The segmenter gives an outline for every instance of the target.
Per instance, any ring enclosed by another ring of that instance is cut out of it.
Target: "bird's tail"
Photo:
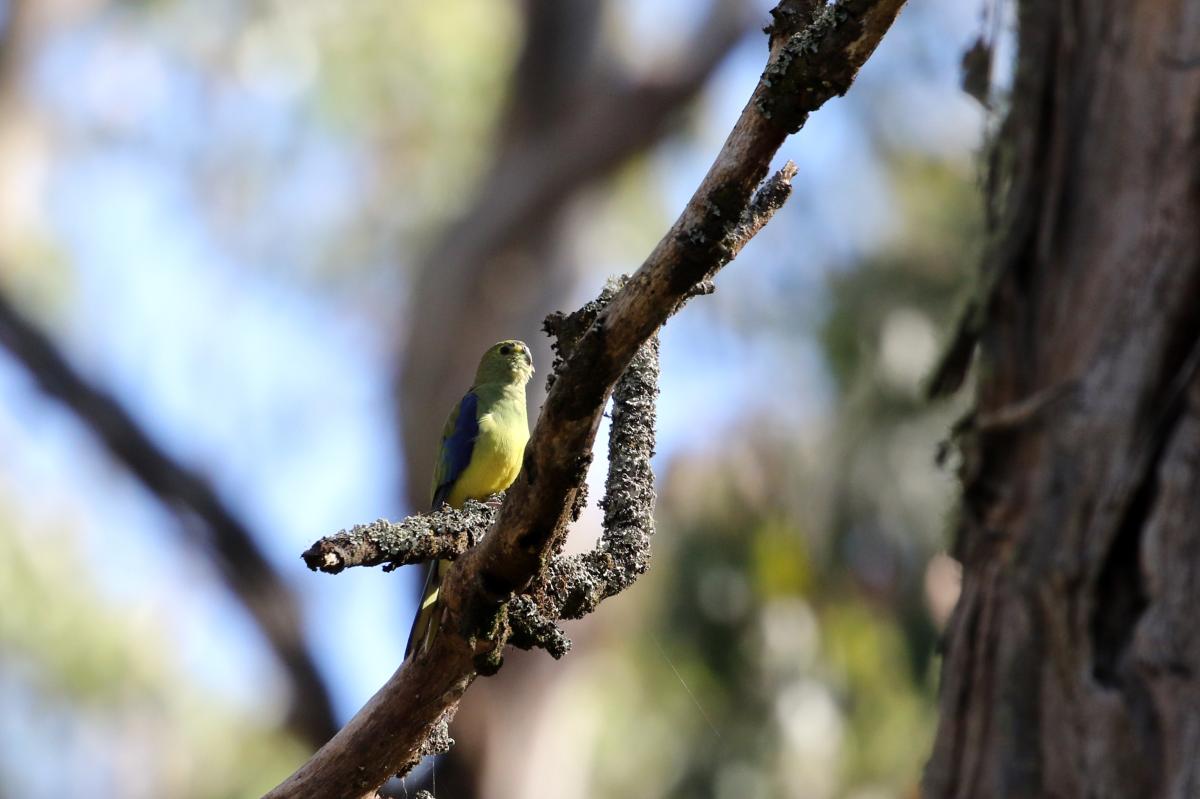
[[[439,592],[443,577],[450,565],[450,561],[440,560],[429,565],[419,608],[410,632],[405,652],[406,658],[415,653],[424,653],[432,643],[437,632],[438,604]]]

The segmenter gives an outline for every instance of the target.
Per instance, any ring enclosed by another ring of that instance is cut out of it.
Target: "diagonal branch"
[[[476,676],[497,669],[505,639],[505,603],[534,584],[560,549],[578,500],[601,415],[615,383],[636,353],[681,304],[737,254],[739,223],[768,172],[770,161],[784,140],[828,99],[845,92],[902,7],[904,0],[844,0],[828,7],[816,0],[782,1],[773,14],[770,61],[750,100],[703,181],[670,231],[584,334],[558,371],[527,449],[522,473],[509,491],[494,526],[481,543],[454,562],[443,585],[444,610],[440,633],[426,653],[407,660],[338,735],[269,795],[270,799],[368,796],[391,775],[414,765],[427,738],[452,710]]]
[[[605,512],[600,546],[583,556],[556,556],[540,583],[508,604],[507,620],[511,631],[509,643],[524,649],[542,647],[558,658],[566,654],[571,643],[554,622],[566,618],[579,618],[594,610],[599,602],[629,587],[648,567],[653,526],[654,480],[651,465],[655,444],[656,399],[658,391],[658,336],[654,336],[642,346],[614,388],[606,490],[601,505]],[[381,519],[319,540],[302,555],[310,569],[335,574],[351,566],[383,565],[385,570],[426,561],[457,558],[479,543],[495,520],[498,505],[469,501],[461,511],[446,507],[431,513],[411,516],[396,524]],[[559,352],[567,355],[628,278],[611,281],[599,298],[570,315],[552,314],[546,321],[546,330],[557,339]],[[788,189],[773,182],[769,194],[773,207],[780,207]],[[791,179],[790,163],[780,178]]]
[[[717,66],[749,28],[750,15],[743,0],[715,0],[685,59],[649,74],[632,76],[598,68],[597,18],[605,5],[595,0],[526,0],[526,36],[502,119],[496,155],[473,198],[422,261],[410,305],[398,390],[403,399],[400,426],[411,466],[406,477],[410,499],[428,501],[426,480],[442,418],[428,418],[458,398],[449,394],[453,375],[471,371],[479,351],[493,339],[495,332],[528,329],[558,300],[570,281],[557,241],[572,199],[666,136]],[[463,319],[463,308],[471,312],[456,336],[445,336],[447,319]]]
[[[495,532],[456,566],[451,575],[478,572],[479,588],[500,598],[525,588],[560,544],[602,410],[612,386],[639,348],[700,282],[709,278],[736,255],[738,222],[768,170],[770,159],[789,134],[799,129],[809,114],[831,97],[844,92],[899,10],[903,0],[850,0],[824,8],[812,23],[792,32],[777,30],[771,60],[752,97],[703,182],[676,223],[582,339],[560,373],[548,397],[526,453],[525,466],[501,510]],[[453,597],[461,582],[451,578],[448,594]]]
[[[139,425],[117,400],[79,375],[44,333],[21,315],[6,296],[0,293],[0,343],[27,371],[45,393],[64,404],[102,442],[112,457],[121,463],[148,490],[178,515],[181,535],[208,555],[227,585],[251,615],[290,678],[291,698],[287,726],[297,737],[315,747],[327,741],[337,728],[328,691],[302,636],[300,614],[295,598],[259,547],[258,539],[220,498],[204,478],[173,460]]]
[[[649,539],[653,534],[653,475],[649,464],[654,450],[655,400],[658,390],[658,341],[655,335],[643,345],[614,387],[612,423],[609,446],[609,472],[606,484],[604,530],[599,550],[572,558],[557,557],[549,568],[547,583],[559,586],[539,601],[540,612],[554,619],[577,618],[591,611],[600,600],[627,588],[632,579],[608,575],[614,563],[632,564],[634,574],[643,573],[649,554]],[[496,519],[499,504],[470,501],[460,510],[444,506],[438,511],[410,516],[397,523],[382,519],[343,530],[316,542],[301,555],[310,570],[334,574],[355,566],[384,566],[384,570],[432,561],[456,559],[478,544]],[[599,298],[570,315],[555,313],[545,319],[545,330],[556,339],[560,354],[546,383],[551,387],[566,358],[627,280],[627,276],[609,284]],[[751,239],[786,201],[797,169],[790,161],[761,186],[729,237],[735,251]],[[699,282],[684,298],[712,293],[713,284],[708,280]]]

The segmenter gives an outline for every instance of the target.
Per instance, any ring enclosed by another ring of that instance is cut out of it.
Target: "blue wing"
[[[440,448],[434,470],[432,508],[435,512],[446,502],[456,482],[469,465],[478,433],[477,407],[479,398],[472,392],[468,392],[450,414],[443,428]],[[442,574],[448,564],[447,560],[429,564],[421,605],[410,632],[405,652],[406,658],[419,648],[426,648],[436,632],[435,610]]]
[[[440,451],[436,467],[433,493],[432,510],[438,510],[445,503],[456,481],[466,469],[470,462],[478,432],[477,406],[478,398],[473,392],[468,392],[460,401],[455,412],[444,427]]]

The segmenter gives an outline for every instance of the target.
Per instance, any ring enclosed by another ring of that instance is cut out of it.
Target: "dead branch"
[[[498,507],[469,500],[462,510],[456,510],[446,506],[436,512],[411,516],[399,522],[392,522],[382,519],[368,524],[358,525],[317,541],[301,557],[311,570],[336,574],[348,567],[384,565],[387,571],[403,565],[446,559],[452,560],[477,544],[494,520]]]
[[[772,14],[770,61],[750,100],[709,171],[677,221],[639,269],[600,312],[563,359],[528,446],[522,472],[509,492],[490,533],[453,563],[443,586],[441,632],[426,653],[409,659],[335,738],[268,795],[269,799],[367,796],[391,775],[414,764],[429,734],[456,704],[477,675],[493,673],[499,667],[508,629],[505,603],[535,586],[558,553],[578,504],[598,423],[613,387],[639,351],[683,301],[736,255],[744,241],[737,234],[780,144],[828,99],[845,92],[902,7],[904,0],[846,0],[827,6],[815,0],[782,1]]]
[[[603,534],[598,547],[584,556],[555,556],[543,580],[508,603],[509,644],[526,649],[540,646],[558,659],[570,650],[570,642],[555,622],[568,618],[579,618],[595,609],[599,602],[629,587],[647,568],[653,531],[654,480],[650,462],[655,446],[655,402],[658,391],[658,335],[641,347],[613,390],[612,426],[609,441],[609,467],[604,500]],[[384,565],[384,569],[432,560],[457,558],[479,542],[495,520],[497,505],[471,501],[461,510],[448,509],[409,517],[397,524],[382,520],[345,530],[316,542],[302,557],[311,569],[335,574],[350,566]],[[557,339],[556,347],[565,357],[628,279],[612,280],[598,299],[570,315],[552,314],[546,321],[546,330]],[[790,189],[785,185],[773,188],[779,206]]]

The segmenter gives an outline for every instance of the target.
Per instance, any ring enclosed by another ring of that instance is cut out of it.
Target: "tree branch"
[[[715,0],[678,55],[632,74],[607,49],[602,16],[613,3],[602,0],[520,0],[525,20],[523,42],[497,128],[493,158],[455,221],[446,228],[418,266],[418,277],[408,300],[402,351],[396,361],[398,425],[406,461],[404,487],[409,507],[424,509],[443,410],[456,400],[457,377],[472,370],[480,352],[494,340],[534,330],[548,308],[560,308],[577,277],[578,265],[569,244],[577,199],[680,127],[685,113],[720,62],[750,30],[757,13],[745,0]],[[491,796],[475,779],[494,747],[494,731],[503,725],[500,696],[485,689],[473,700],[470,715],[456,728],[467,743],[440,766],[443,786],[452,772],[450,792],[464,799]],[[509,681],[505,692],[524,693],[527,702],[538,702],[536,688],[527,680]],[[545,345],[531,340],[538,364],[545,360]],[[456,319],[454,336],[444,336],[446,319]],[[531,394],[534,409],[542,399]]]
[[[497,507],[471,500],[459,511],[444,505],[439,511],[411,516],[397,523],[381,519],[366,525],[358,525],[318,541],[301,555],[310,570],[336,574],[348,567],[384,565],[389,570],[405,565],[445,559],[453,560],[478,543],[494,521]]]
[[[525,595],[514,598],[508,606],[509,643],[524,649],[542,647],[559,659],[570,649],[570,642],[554,622],[566,618],[580,618],[593,610],[599,602],[629,587],[647,568],[653,531],[654,482],[650,463],[655,444],[655,401],[658,390],[658,340],[656,335],[641,347],[615,387],[609,448],[609,468],[605,496],[601,504],[605,512],[600,546],[583,556],[556,556],[543,579]],[[412,516],[396,524],[383,520],[345,530],[317,542],[301,556],[311,569],[335,574],[350,566],[384,565],[386,571],[401,565],[459,557],[480,541],[494,521],[498,505],[469,501],[461,511],[445,507],[437,512]],[[570,315],[552,314],[546,321],[546,330],[556,338],[559,352],[569,353],[628,278],[611,281],[599,298]],[[772,183],[779,207],[790,188]],[[790,161],[783,173],[789,176],[793,170]]]
[[[427,652],[408,659],[370,701],[325,747],[267,796],[271,798],[364,797],[394,773],[414,763],[429,732],[459,700],[476,676],[498,669],[506,631],[505,602],[531,588],[560,551],[568,525],[576,511],[600,417],[617,378],[626,371],[637,352],[696,288],[732,259],[745,242],[737,234],[779,145],[828,99],[845,92],[902,7],[904,0],[843,0],[834,5],[784,0],[775,10],[769,66],[705,178],[675,224],[636,273],[597,316],[562,363],[527,448],[522,472],[508,493],[492,530],[453,564],[443,583],[441,631]]]
[[[173,460],[140,426],[117,400],[81,377],[44,333],[23,317],[7,297],[0,293],[0,342],[46,394],[62,402],[102,442],[112,457],[125,466],[145,488],[176,513],[183,537],[206,553],[223,579],[254,620],[289,677],[291,694],[287,728],[315,748],[327,741],[337,729],[329,694],[301,632],[300,613],[294,597],[259,547],[258,539],[220,498],[204,478]]]
[[[472,371],[479,352],[492,341],[496,331],[531,328],[548,307],[556,307],[569,282],[556,241],[572,198],[663,138],[721,61],[748,29],[750,18],[743,0],[715,1],[685,59],[651,75],[632,76],[599,70],[595,36],[600,27],[594,18],[604,7],[595,0],[527,0],[525,41],[502,120],[496,155],[475,196],[422,261],[409,315],[399,386],[403,409],[399,426],[409,458],[408,495],[414,503],[427,501],[427,480],[442,418],[429,419],[458,398],[448,393],[452,375]],[[443,334],[445,318],[461,319],[463,308],[470,309],[469,324],[449,341]]]
[[[602,537],[597,548],[583,555],[554,558],[535,594],[542,616],[555,619],[580,618],[592,611],[603,600],[629,587],[648,568],[651,538],[655,531],[653,512],[655,500],[654,480],[651,463],[655,445],[656,398],[659,374],[659,343],[657,332],[640,348],[614,388],[612,396],[612,423],[609,439],[609,467],[604,498],[600,504],[604,512]]]

